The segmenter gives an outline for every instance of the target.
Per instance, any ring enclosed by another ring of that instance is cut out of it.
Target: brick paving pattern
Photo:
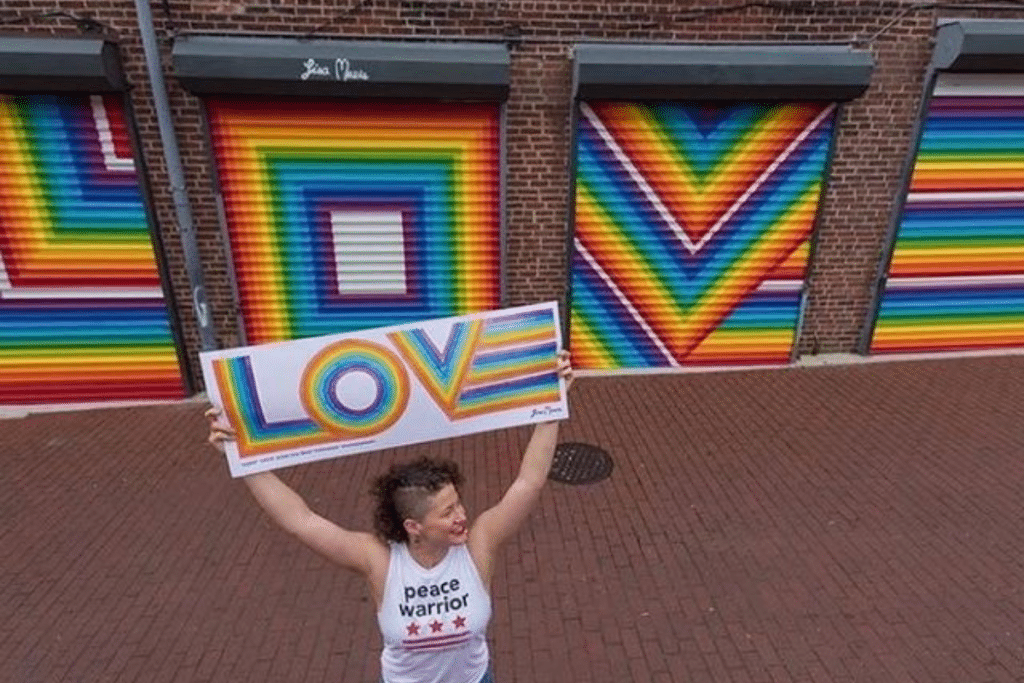
[[[562,439],[597,444],[616,459],[612,478],[589,486],[550,485],[527,527],[509,548],[494,585],[495,613],[490,630],[495,670],[500,683],[647,683],[1003,682],[1024,680],[1024,574],[1022,421],[1024,356],[676,376],[580,379]],[[204,681],[372,683],[378,677],[379,635],[362,580],[332,567],[269,524],[206,444],[201,404],[29,416],[0,422],[0,682]],[[369,527],[368,479],[392,460],[422,453],[451,456],[464,465],[469,479],[464,495],[472,512],[493,501],[510,481],[529,432],[523,428],[293,468],[282,474],[317,509],[346,526]]]

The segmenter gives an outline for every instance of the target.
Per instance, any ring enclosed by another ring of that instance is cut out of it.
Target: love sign
[[[210,402],[219,409],[238,436],[226,449],[231,474],[235,477],[306,462],[553,419],[568,417],[563,381],[557,375],[557,352],[562,347],[557,302],[548,303],[351,333],[201,353],[200,357]]]

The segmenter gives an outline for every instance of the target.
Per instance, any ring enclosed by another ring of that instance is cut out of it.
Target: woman
[[[551,465],[558,436],[558,422],[537,423],[524,454],[518,476],[499,502],[469,524],[458,490],[463,478],[454,462],[423,459],[394,467],[376,480],[372,491],[377,499],[374,534],[344,529],[311,511],[302,498],[269,471],[243,478],[258,503],[280,526],[329,559],[364,576],[374,600],[384,643],[381,659],[383,683],[493,683],[485,631],[491,615],[490,588],[499,549],[519,529],[539,498]],[[211,422],[210,443],[223,452],[223,442],[234,435],[213,408],[206,413]],[[570,387],[573,377],[567,351],[559,356],[559,373]]]

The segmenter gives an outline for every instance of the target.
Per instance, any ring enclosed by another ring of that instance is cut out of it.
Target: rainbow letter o
[[[394,353],[381,345],[361,340],[342,340],[324,348],[311,359],[304,372],[301,385],[301,398],[308,415],[325,429],[343,438],[358,438],[378,434],[393,425],[404,413],[410,394],[410,383],[405,367]],[[350,372],[365,372],[376,384],[376,394],[371,404],[363,408],[352,408],[343,404],[336,393],[337,383]]]

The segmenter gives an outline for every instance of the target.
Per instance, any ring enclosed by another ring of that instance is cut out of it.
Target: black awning
[[[575,47],[576,97],[594,99],[614,99],[781,100],[803,99],[843,101],[859,97],[868,87],[874,64],[871,52],[840,46],[776,46],[579,44]]]
[[[117,47],[114,43],[100,39],[78,38],[11,37],[0,37],[0,92],[21,91],[70,91],[95,93],[121,91],[128,87],[120,63]]]
[[[377,97],[502,100],[508,96],[509,56],[506,45],[482,43],[429,43],[323,40],[191,36],[176,39],[173,48],[174,73],[186,89],[198,94],[294,95],[349,97]]]
[[[940,20],[933,52],[932,66],[937,69],[954,72],[977,72],[1024,71],[1024,21],[1015,20],[951,19]]]

